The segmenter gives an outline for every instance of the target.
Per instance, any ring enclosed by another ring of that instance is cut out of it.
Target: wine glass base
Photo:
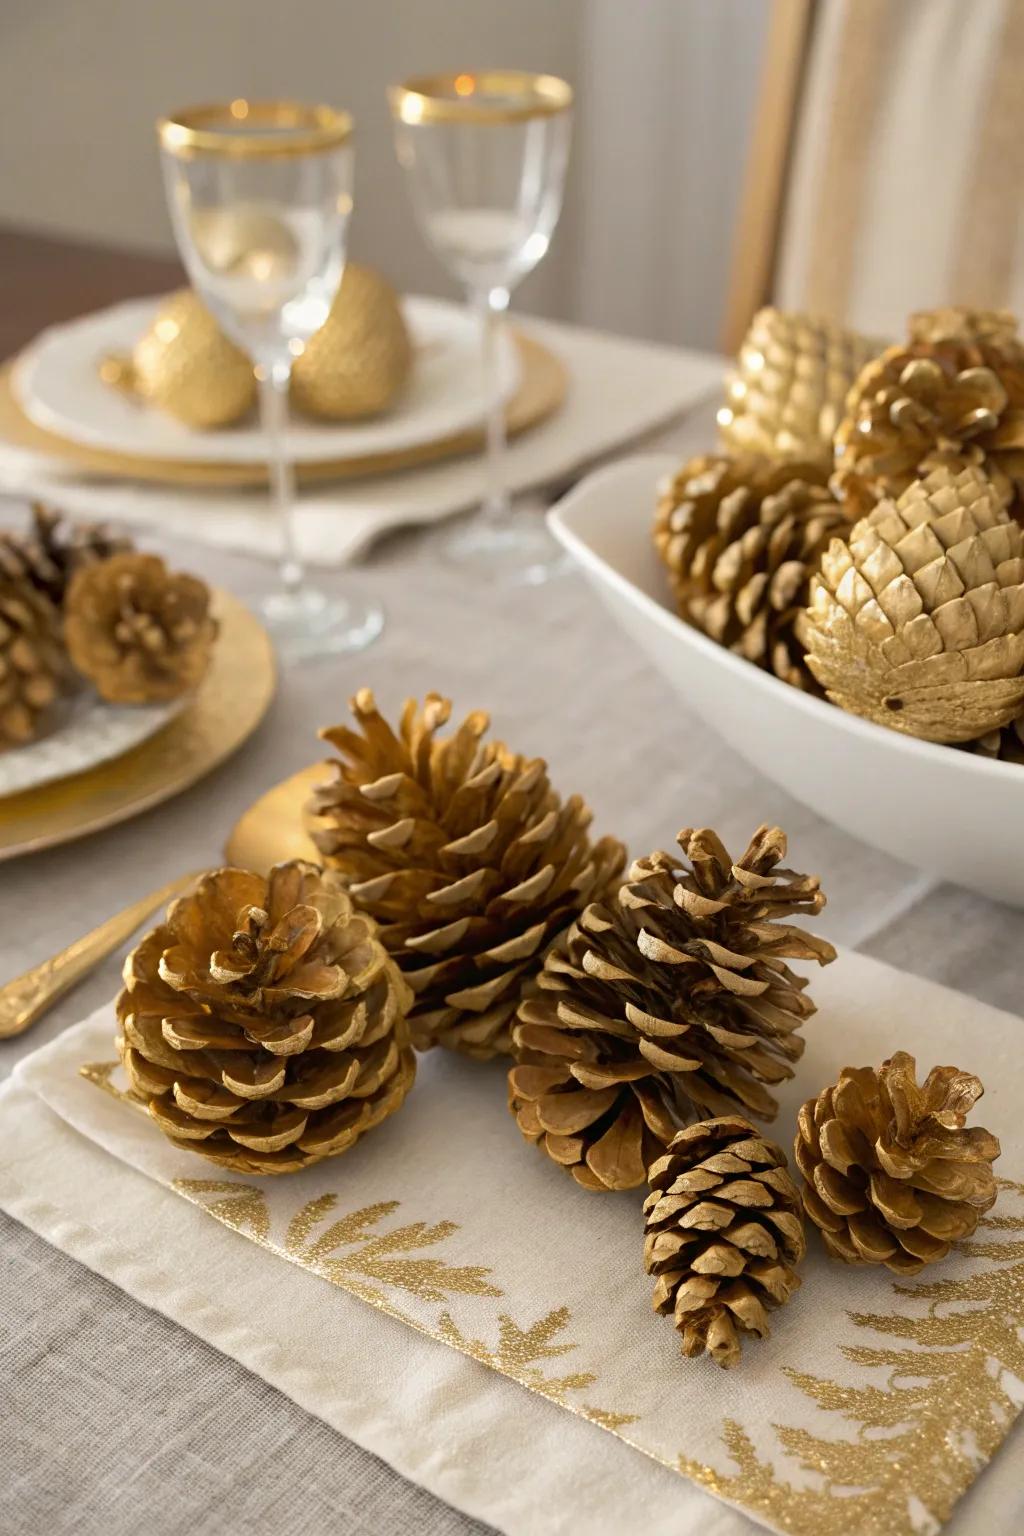
[[[267,595],[260,604],[261,615],[284,662],[291,663],[360,651],[372,643],[382,632],[384,625],[383,611],[378,605],[357,603],[347,599],[330,597],[321,591],[304,587],[296,592],[282,591]]]
[[[448,562],[481,575],[523,585],[539,585],[568,571],[571,567],[570,559],[549,534],[542,517],[535,513],[514,512],[499,517],[481,513],[450,534],[444,543],[443,552]]]

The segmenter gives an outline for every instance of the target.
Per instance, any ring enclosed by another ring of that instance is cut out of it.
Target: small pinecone
[[[415,1062],[404,1017],[410,994],[377,938],[373,922],[357,912],[337,877],[295,860],[273,868],[267,878],[237,869],[222,869],[202,878],[128,957],[117,1007],[119,1052],[134,1093],[147,1102],[152,1118],[177,1147],[196,1151],[233,1171],[250,1174],[286,1174],[340,1153],[400,1106],[415,1077]]]
[[[832,466],[832,439],[843,414],[847,394],[864,365],[879,351],[879,343],[823,320],[766,307],[756,313],[740,350],[737,369],[727,380],[727,402],[717,415],[723,446],[735,453],[762,453],[773,459],[790,458],[814,462],[827,472]]]
[[[509,1104],[522,1132],[589,1190],[624,1189],[643,1183],[646,1169],[689,1119],[741,1109],[771,1119],[779,1107],[766,1086],[792,1077],[792,1064],[804,1050],[797,1031],[815,1010],[804,990],[807,983],[784,963],[792,958],[825,964],[836,956],[831,945],[778,918],[818,913],[826,901],[816,879],[779,867],[787,845],[781,829],[761,827],[741,858],[734,863],[713,831],[685,829],[678,837],[682,856],[658,852],[635,862],[619,892],[587,907],[561,943],[549,955],[534,995],[523,999],[514,1033],[517,1063],[509,1075]]]
[[[836,432],[833,489],[847,504],[851,519],[863,515],[883,497],[897,497],[917,478],[940,463],[956,470],[970,464],[981,468],[993,482],[1001,505],[1008,506],[1017,498],[1024,475],[1024,349],[1012,318],[997,312],[946,309],[913,315],[908,342],[887,349],[865,367],[850,392],[845,416]]]
[[[728,1369],[740,1361],[744,1333],[763,1339],[770,1333],[767,1312],[788,1302],[802,1281],[794,1268],[805,1256],[805,1242],[799,1191],[788,1173],[785,1152],[738,1115],[703,1121],[680,1132],[648,1172],[652,1192],[645,1202],[645,1269],[657,1279],[652,1303],[658,1314],[671,1315],[682,1336],[681,1353],[692,1358],[707,1351],[717,1364]]]
[[[59,514],[39,504],[32,507],[33,527],[25,532],[9,530],[0,533],[0,578],[12,581],[28,580],[35,588],[59,607],[63,605],[70,580],[78,569],[117,554],[129,552],[134,548],[132,541],[95,522],[67,521]]]
[[[210,613],[210,590],[197,577],[170,572],[158,556],[127,553],[81,567],[71,580],[65,607],[65,634],[71,661],[78,672],[93,683],[103,700],[123,704],[143,704],[175,699],[195,689],[207,671],[218,628]]]
[[[820,1228],[827,1249],[835,1257],[851,1264],[882,1264],[902,1275],[914,1275],[926,1264],[946,1256],[952,1243],[972,1234],[980,1216],[994,1204],[997,1192],[992,1163],[1001,1154],[998,1139],[982,1127],[965,1128],[966,1117],[984,1089],[978,1078],[953,1067],[934,1067],[922,1085],[917,1085],[915,1058],[899,1051],[879,1068],[844,1068],[837,1083],[805,1103],[800,1112],[794,1159],[806,1182],[802,1197],[807,1216]]]
[[[990,481],[972,467],[955,474],[943,466],[909,487],[897,501],[884,500],[842,540],[833,540],[812,580],[811,602],[797,629],[808,650],[807,663],[832,702],[853,713],[911,735],[939,742],[967,742],[1010,723],[1024,704],[1024,532],[997,505]]]
[[[780,463],[757,457],[734,459],[705,456],[691,461],[661,487],[654,532],[655,546],[666,565],[682,617],[716,641],[797,687],[812,685],[793,626],[807,600],[810,576],[833,534],[848,526],[844,512],[825,485],[826,474],[810,464]]]
[[[450,718],[451,702],[429,693],[420,712],[414,699],[406,702],[397,734],[380,716],[372,693],[364,688],[350,703],[359,731],[339,726],[320,732],[339,752],[332,779],[313,795],[314,840],[328,865],[339,872],[357,903],[380,923],[383,944],[397,961],[416,998],[410,1017],[415,1043],[421,1050],[438,1043],[480,1060],[511,1051],[511,1022],[523,991],[543,963],[546,950],[579,911],[619,876],[625,856],[620,842],[610,838],[590,842],[591,813],[579,795],[562,801],[551,787],[543,760],[515,755],[503,743],[484,740],[490,717],[476,710],[444,741],[435,736]]]
[[[0,575],[0,750],[30,743],[45,732],[50,711],[63,689],[67,676],[67,660],[61,639],[59,613],[53,604],[26,579],[13,580]]]

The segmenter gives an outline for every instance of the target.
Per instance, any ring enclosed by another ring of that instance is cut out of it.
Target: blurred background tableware
[[[289,102],[251,102],[239,99],[220,106],[186,109],[158,123],[167,196],[176,239],[192,283],[224,330],[256,363],[262,423],[267,442],[272,496],[278,511],[283,542],[282,590],[265,597],[262,611],[287,661],[364,648],[379,634],[384,620],[380,607],[332,599],[306,584],[293,529],[294,482],[287,449],[288,394],[294,359],[327,319],[342,278],[353,181],[352,120],[346,112]]]
[[[570,140],[572,89],[565,81],[546,75],[498,70],[416,77],[390,90],[398,158],[407,175],[413,203],[424,236],[446,268],[461,281],[480,321],[487,424],[488,489],[480,516],[452,536],[445,547],[450,557],[486,574],[500,572],[533,582],[545,580],[560,560],[537,519],[513,514],[507,485],[505,421],[496,386],[499,337],[512,290],[545,256],[561,211]]]
[[[209,668],[193,696],[161,728],[125,753],[23,791],[0,797],[0,862],[76,839],[129,819],[187,789],[236,751],[254,732],[269,708],[276,686],[274,655],[267,633],[249,609],[225,591],[214,591],[213,611],[220,627]]]

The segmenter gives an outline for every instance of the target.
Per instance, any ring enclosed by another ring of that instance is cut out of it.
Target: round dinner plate
[[[119,706],[105,703],[91,689],[74,695],[67,701],[56,729],[39,740],[0,752],[0,798],[21,793],[110,761],[137,746],[161,729],[187,705],[187,699],[147,706]]]
[[[163,727],[126,753],[82,772],[0,799],[0,861],[62,844],[132,818],[186,790],[237,750],[258,727],[271,703],[276,685],[276,666],[270,639],[254,615],[239,601],[224,590],[214,590],[214,610],[221,627],[210,666],[198,689]]]
[[[162,411],[101,382],[97,367],[108,353],[130,353],[163,301],[163,295],[123,303],[42,332],[17,362],[12,381],[20,408],[38,426],[87,447],[165,460],[244,465],[266,464],[267,446],[254,414],[233,427],[208,431],[194,431]],[[380,417],[353,423],[320,422],[292,413],[288,448],[296,464],[355,459],[398,453],[481,426],[485,413],[477,321],[464,306],[415,295],[401,301],[414,346],[413,373],[392,408]],[[521,366],[514,340],[504,336],[499,357],[499,395],[506,403],[518,388]]]

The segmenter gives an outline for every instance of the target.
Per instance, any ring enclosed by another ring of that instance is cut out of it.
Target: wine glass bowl
[[[538,519],[511,513],[505,478],[505,421],[498,388],[497,331],[515,285],[545,257],[560,214],[569,153],[573,94],[570,85],[554,76],[498,70],[415,77],[389,91],[398,158],[407,176],[415,215],[426,240],[448,271],[460,281],[480,315],[483,346],[483,389],[486,407],[488,492],[482,517],[451,539],[447,553],[458,561],[491,570],[499,568],[528,581],[544,580],[562,561]]]
[[[377,607],[355,611],[350,604],[330,599],[306,586],[295,539],[293,475],[287,453],[288,391],[293,360],[325,322],[342,279],[353,184],[352,119],[346,111],[288,102],[238,101],[190,109],[159,120],[157,125],[167,198],[177,243],[191,282],[226,334],[252,357],[260,385],[261,419],[267,442],[272,495],[280,517],[284,547],[283,590],[264,602],[264,614],[288,660],[360,648],[379,634],[383,619]]]

